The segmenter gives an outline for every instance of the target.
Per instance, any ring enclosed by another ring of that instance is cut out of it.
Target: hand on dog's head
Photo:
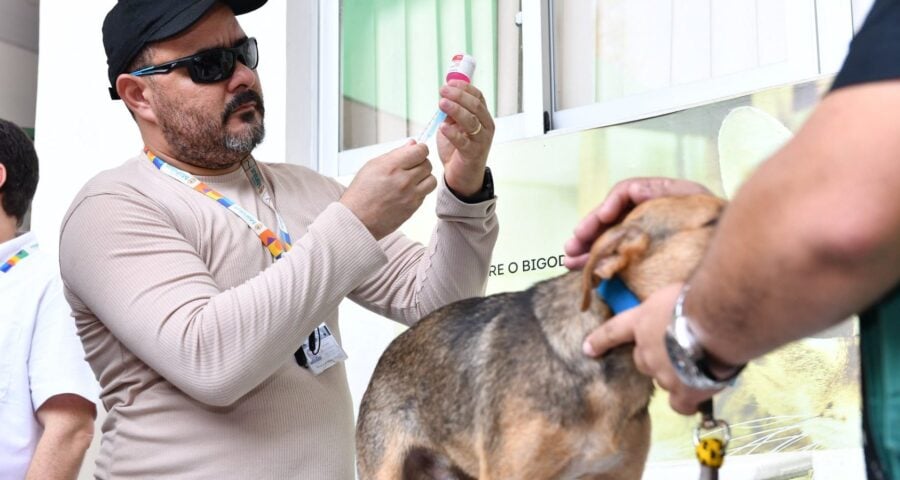
[[[660,287],[678,281],[685,281],[698,263],[712,235],[714,228],[726,205],[725,200],[709,195],[692,195],[688,196],[656,198],[640,204],[619,223],[608,230],[595,240],[590,252],[589,259],[583,270],[583,292],[582,311],[588,309],[594,296],[594,290],[602,279],[610,279],[617,274],[641,300]]]

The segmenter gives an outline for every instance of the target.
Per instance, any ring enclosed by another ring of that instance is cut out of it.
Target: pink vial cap
[[[476,63],[475,59],[471,55],[465,54],[455,54],[451,60],[445,80],[448,82],[454,79],[461,80],[471,84],[471,79],[474,74]]]

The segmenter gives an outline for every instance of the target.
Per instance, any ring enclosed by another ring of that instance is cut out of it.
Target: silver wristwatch
[[[683,313],[683,306],[686,294],[690,287],[686,284],[680,293],[673,312],[673,319],[666,332],[665,343],[668,354],[674,368],[680,380],[686,385],[694,389],[709,390],[716,390],[724,388],[733,384],[734,380],[744,367],[738,367],[728,378],[722,379],[717,378],[709,371],[709,358],[690,327],[691,320]]]

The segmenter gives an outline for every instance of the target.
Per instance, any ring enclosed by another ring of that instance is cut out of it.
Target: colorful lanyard
[[[241,163],[243,168],[262,201],[275,213],[279,228],[279,238],[272,231],[252,214],[229,199],[211,188],[191,174],[169,164],[145,147],[145,152],[156,168],[167,175],[214,200],[243,220],[254,233],[259,237],[261,242],[269,251],[275,260],[280,259],[283,254],[291,249],[292,242],[285,223],[275,207],[254,159],[251,157]]]
[[[5,273],[9,272],[13,267],[17,265],[20,261],[29,256],[30,253],[27,248],[23,248],[18,252],[5,261],[3,264],[0,264],[0,272]],[[36,248],[37,245],[33,245],[29,248]]]

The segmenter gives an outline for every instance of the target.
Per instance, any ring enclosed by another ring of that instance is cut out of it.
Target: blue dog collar
[[[615,316],[616,315],[639,305],[640,301],[617,275],[611,279],[602,281],[596,290],[598,294],[606,303],[610,308]]]

